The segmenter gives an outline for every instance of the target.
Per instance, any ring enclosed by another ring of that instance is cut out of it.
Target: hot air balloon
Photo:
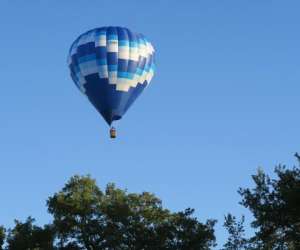
[[[68,63],[72,79],[81,92],[85,95],[111,128],[111,138],[116,138],[116,131],[112,126],[113,121],[121,119],[126,112],[136,99],[150,82],[154,74],[154,49],[150,42],[141,34],[135,33],[124,27],[102,27],[88,31],[77,38],[70,47],[68,58]]]

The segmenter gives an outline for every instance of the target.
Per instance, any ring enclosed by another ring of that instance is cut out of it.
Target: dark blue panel
[[[122,111],[122,113],[124,113],[125,114],[130,107],[135,101],[140,94],[142,93],[146,86],[146,82],[145,84],[138,84],[135,88],[131,88],[131,93],[130,97],[129,97],[127,102]]]
[[[86,55],[95,53],[95,44],[94,42],[90,42],[79,46],[77,49],[77,53],[78,57],[81,57]]]
[[[118,41],[118,34],[117,27],[108,27],[107,30],[107,34],[106,32],[107,36],[107,40],[112,39],[110,38],[115,39],[115,37]]]
[[[106,59],[107,55],[107,48],[103,46],[99,46],[101,47],[97,47],[95,48],[96,58],[101,59]]]
[[[127,71],[128,64],[128,60],[122,59],[118,59],[118,71],[125,72]]]
[[[135,73],[137,69],[138,62],[137,61],[129,60],[127,72],[131,73]]]
[[[122,92],[116,90],[115,85],[108,84],[107,79],[100,79],[97,73],[86,77],[87,84],[85,84],[86,94],[93,105],[103,117],[109,125],[113,122],[112,121],[120,119],[134,101],[141,93],[145,86],[140,84],[135,88],[130,88],[128,92]]]
[[[126,29],[119,27],[117,27],[118,40],[128,40],[128,33]]]
[[[104,33],[106,33],[107,27],[99,27],[101,28],[97,28],[93,30],[91,31],[93,31],[98,35]]]
[[[118,54],[114,52],[107,52],[107,61],[108,65],[118,65]]]

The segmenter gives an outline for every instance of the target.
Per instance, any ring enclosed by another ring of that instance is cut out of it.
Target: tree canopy
[[[248,249],[271,250],[296,250],[300,249],[300,170],[299,165],[289,169],[286,166],[280,165],[274,168],[276,178],[270,178],[262,169],[258,169],[257,174],[252,176],[255,185],[254,188],[240,188],[239,190],[242,200],[240,204],[249,209],[254,217],[251,226],[255,231],[255,235],[246,239],[244,233],[243,219],[239,223],[235,217],[229,214],[225,219],[225,225],[230,235],[224,249]],[[296,158],[300,161],[300,157],[296,154]]]
[[[252,176],[256,186],[252,190],[248,188],[239,190],[239,192],[243,198],[241,204],[250,209],[255,219],[251,224],[253,228],[257,230],[255,236],[250,240],[261,249],[283,250],[284,249],[300,249],[300,172],[299,168],[287,169],[283,166],[278,166],[275,170],[278,179],[272,179],[261,170],[256,175]]]
[[[55,234],[53,230],[51,225],[47,225],[42,228],[33,224],[35,220],[29,216],[24,223],[15,219],[15,227],[11,230],[9,230],[7,238],[7,249],[11,250],[32,249],[36,249],[51,250],[53,249],[54,237]]]
[[[90,250],[95,249],[194,249],[209,249],[215,242],[213,226],[215,221],[208,221],[204,224],[197,221],[197,219],[192,217],[193,209],[187,209],[183,212],[173,213],[168,210],[163,208],[162,203],[157,197],[150,193],[144,192],[140,194],[128,193],[124,190],[116,188],[114,184],[108,184],[104,192],[99,189],[94,180],[89,177],[85,177],[73,176],[61,191],[49,198],[47,203],[49,212],[53,215],[54,219],[53,223],[59,238],[61,248],[69,245],[70,243],[84,249]]]
[[[211,219],[202,224],[193,216],[194,210],[189,208],[183,211],[173,213],[162,206],[162,201],[153,194],[146,192],[138,194],[119,189],[113,184],[108,184],[103,192],[97,185],[96,181],[89,176],[73,176],[62,189],[47,199],[48,212],[54,217],[52,224],[41,227],[34,225],[34,219],[30,217],[24,222],[15,221],[15,228],[8,230],[6,250],[22,250],[26,249],[35,250],[77,250],[81,249],[92,250],[105,249],[124,250],[128,249],[132,250],[177,249],[187,250],[200,249],[210,249],[215,245],[214,227],[215,221]]]
[[[172,212],[168,209],[164,208],[161,200],[150,192],[132,193],[118,188],[113,184],[108,184],[103,191],[90,176],[75,176],[71,177],[62,189],[55,193],[47,199],[48,212],[52,215],[53,221],[49,224],[42,226],[36,225],[33,218],[29,217],[23,222],[15,219],[15,227],[7,230],[0,225],[0,250],[112,250],[205,250],[212,249],[217,245],[214,232],[215,220],[208,220],[204,223],[199,222],[194,215],[194,210],[190,208],[177,212]],[[250,225],[255,231],[254,235],[249,235],[245,229],[245,219],[243,215],[240,220],[230,213],[226,215],[223,225],[229,234],[228,240],[224,244],[222,250],[300,250],[300,166],[290,168],[280,165],[274,168],[275,175],[273,179],[260,168],[252,178],[255,185],[251,188],[240,188],[238,191],[242,198],[240,204],[251,211],[253,219]],[[300,157],[296,154],[297,159],[300,163]]]

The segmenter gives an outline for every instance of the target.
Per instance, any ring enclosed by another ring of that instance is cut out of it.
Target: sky
[[[238,203],[241,199],[237,192],[239,187],[254,187],[250,177],[260,167],[273,176],[272,172],[275,165],[284,164],[291,166],[296,163],[293,154],[299,150],[300,37],[299,30],[300,17],[299,12],[300,4],[299,0],[193,0],[181,1],[159,0],[146,1],[136,0],[121,1],[47,0],[0,0],[0,74],[1,78],[0,109],[0,224],[10,227],[15,219],[23,220],[30,215],[36,218],[40,225],[52,221],[46,207],[46,199],[61,189],[67,180],[75,174],[83,175],[90,174],[103,189],[109,181],[131,192],[151,191],[163,200],[163,205],[174,212],[190,207],[195,208],[195,215],[203,222],[209,218],[217,219],[216,234],[220,248],[226,238],[226,232],[222,227],[224,215],[229,212],[239,217],[244,213],[247,222],[252,220],[250,213]],[[115,141],[109,138],[107,125],[88,101],[76,88],[70,77],[66,61],[70,45],[80,34],[90,29],[107,25],[127,27],[133,31],[143,33],[156,49],[156,74],[150,85],[117,125],[118,137]]]

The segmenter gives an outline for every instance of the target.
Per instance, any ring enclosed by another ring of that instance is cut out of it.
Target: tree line
[[[272,178],[260,168],[252,177],[254,184],[254,188],[241,188],[237,191],[241,197],[240,204],[250,210],[253,216],[253,220],[250,225],[254,230],[254,234],[249,236],[245,229],[244,218],[238,219],[230,213],[224,216],[223,225],[228,233],[228,238],[224,245],[217,248],[214,227],[217,221],[213,218],[201,223],[194,215],[194,209],[188,208],[183,211],[173,212],[163,207],[161,200],[153,194],[148,192],[138,193],[130,193],[126,190],[119,189],[113,184],[108,184],[105,190],[101,190],[94,179],[89,176],[72,176],[62,189],[47,199],[47,207],[54,220],[49,224],[38,227],[34,218],[29,217],[24,221],[15,220],[15,224],[13,228],[6,229],[0,225],[0,250],[130,250],[204,250],[211,249],[234,250],[300,250],[300,159],[299,155],[295,154],[299,165],[288,168],[283,165],[276,166],[274,170],[276,178]]]

